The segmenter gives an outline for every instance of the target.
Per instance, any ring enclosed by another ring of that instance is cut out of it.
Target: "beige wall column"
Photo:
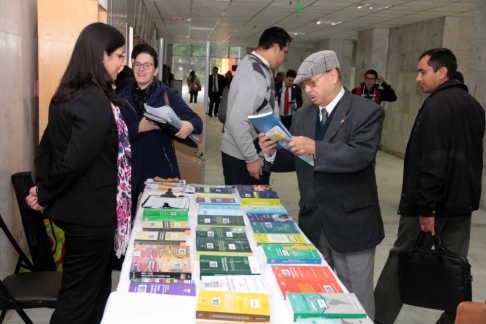
[[[485,110],[486,108],[486,32],[486,0],[478,0],[478,8],[475,14],[474,21],[474,25],[470,49],[469,64],[469,70],[465,82],[469,89],[469,91],[480,103]],[[486,208],[486,170],[483,169],[483,173],[481,207]],[[483,139],[483,145],[486,145],[486,143]],[[486,161],[486,155],[482,158]]]
[[[13,1],[0,1],[0,69],[3,73],[0,82],[0,212],[14,238],[23,230],[19,209],[11,181],[11,175],[18,172],[32,170],[38,136],[37,121],[38,101],[35,87],[38,76],[37,69],[37,0],[17,0]],[[4,235],[0,230],[0,279],[13,273],[18,255]],[[23,235],[21,246],[27,253],[28,251],[25,235]]]
[[[389,48],[390,29],[384,28],[375,28],[358,32],[358,36],[355,67],[356,65],[356,70],[353,88],[364,82],[364,74],[367,70],[372,69],[376,70],[379,75],[383,76],[388,84],[387,75],[387,67]]]

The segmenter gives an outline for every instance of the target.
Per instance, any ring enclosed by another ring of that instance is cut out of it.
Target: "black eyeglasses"
[[[144,70],[151,70],[154,65],[153,63],[142,63],[136,62],[133,64],[133,68],[136,70],[140,70],[143,67]]]

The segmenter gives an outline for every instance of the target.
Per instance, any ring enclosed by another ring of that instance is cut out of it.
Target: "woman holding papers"
[[[180,178],[173,142],[173,138],[163,131],[153,122],[144,117],[144,104],[155,108],[169,105],[182,121],[182,128],[174,135],[183,139],[190,134],[200,134],[202,130],[202,119],[190,109],[179,95],[175,89],[166,86],[160,81],[155,79],[159,71],[156,51],[147,44],[138,44],[132,51],[133,67],[136,82],[127,88],[119,95],[127,100],[125,107],[121,111],[127,124],[132,150],[132,196],[134,202],[132,212],[134,218],[138,194],[144,190],[144,182],[148,179],[157,176],[164,178]],[[168,103],[164,97],[164,92],[167,97]]]
[[[119,70],[124,64],[124,37],[116,28],[102,23],[94,23],[83,29],[74,47],[70,61],[50,104],[48,125],[43,135],[35,160],[37,175],[37,186],[32,188],[26,200],[31,208],[41,211],[65,232],[66,243],[64,256],[62,286],[58,298],[58,304],[49,323],[97,323],[101,321],[105,305],[111,290],[111,258],[115,240],[115,248],[118,255],[124,254],[129,237],[130,223],[130,149],[127,130],[118,106],[123,101],[117,98],[112,86]]]

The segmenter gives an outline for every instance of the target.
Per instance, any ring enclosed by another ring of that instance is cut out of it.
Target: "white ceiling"
[[[169,43],[179,43],[202,44],[208,40],[214,45],[256,46],[263,30],[273,26],[280,26],[292,35],[292,46],[308,46],[327,38],[337,38],[356,39],[359,31],[374,28],[392,28],[446,16],[473,17],[477,4],[477,0],[314,0],[302,0],[302,9],[298,17],[296,7],[299,0],[176,0],[144,0],[148,12],[159,31],[159,37],[163,37]],[[173,18],[181,18],[185,20],[168,20]]]

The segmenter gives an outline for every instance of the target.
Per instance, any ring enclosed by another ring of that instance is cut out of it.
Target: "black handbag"
[[[415,246],[410,250],[399,253],[398,260],[398,276],[400,293],[401,299],[405,304],[433,309],[442,310],[450,312],[456,312],[457,306],[464,301],[471,301],[472,297],[472,290],[471,285],[472,279],[470,265],[466,257],[450,251],[437,232],[435,234],[435,249],[425,248],[423,246],[424,237],[426,233],[422,232],[415,243]]]

